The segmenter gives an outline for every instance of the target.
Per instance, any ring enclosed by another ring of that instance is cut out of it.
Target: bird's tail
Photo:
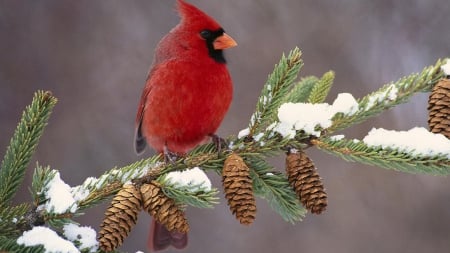
[[[171,246],[177,249],[182,249],[187,246],[188,240],[187,233],[173,232],[168,231],[165,226],[153,220],[151,224],[147,245],[150,251],[158,251],[163,250]]]

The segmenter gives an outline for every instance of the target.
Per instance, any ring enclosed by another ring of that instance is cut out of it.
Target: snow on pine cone
[[[435,85],[429,97],[429,102],[428,106],[429,116],[428,121],[429,127],[431,132],[436,133],[442,134],[448,138],[450,138],[450,79],[442,79]]]
[[[327,195],[320,177],[311,159],[302,151],[297,151],[295,152],[290,152],[286,158],[286,170],[289,182],[295,191],[301,202],[311,213],[319,214],[326,210],[327,204]]]
[[[256,208],[255,198],[253,192],[253,186],[249,168],[247,166],[243,160],[239,155],[233,153],[227,157],[224,163],[224,167],[222,171],[222,181],[226,198],[231,211],[234,214],[241,224],[250,225],[255,220]]]
[[[142,197],[135,185],[129,184],[125,184],[119,192],[115,196],[105,213],[105,217],[100,227],[101,228],[98,237],[100,249],[106,252],[112,251],[122,245],[123,241],[128,235],[134,225],[136,224],[138,215],[141,209],[142,203]]]
[[[143,184],[140,189],[142,195],[143,203],[143,208],[159,223],[165,226],[169,232],[174,232],[187,233],[189,230],[189,225],[183,211],[179,207],[174,200],[166,196],[160,186],[156,181],[152,181],[151,183],[147,184]]]

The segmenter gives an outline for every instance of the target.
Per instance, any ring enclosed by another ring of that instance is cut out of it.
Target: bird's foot
[[[222,150],[222,148],[226,148],[228,144],[227,144],[226,140],[215,134],[210,134],[212,141],[215,145],[216,149],[219,155]]]
[[[165,144],[163,152],[164,158],[164,162],[167,163],[173,164],[181,157],[178,153],[170,151],[166,145]]]

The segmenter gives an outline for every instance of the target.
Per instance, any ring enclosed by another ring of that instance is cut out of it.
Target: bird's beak
[[[237,46],[237,44],[235,40],[232,37],[225,33],[222,33],[224,34],[218,37],[213,41],[213,45],[214,49],[219,50],[230,48],[236,46]]]

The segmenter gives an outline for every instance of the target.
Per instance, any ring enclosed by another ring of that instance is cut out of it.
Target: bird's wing
[[[137,154],[142,154],[147,144],[146,139],[142,131],[142,122],[143,118],[146,108],[147,101],[154,85],[167,85],[161,82],[161,75],[158,75],[158,73],[171,73],[170,77],[177,76],[177,70],[184,72],[184,69],[191,64],[191,61],[185,61],[177,59],[170,59],[158,64],[154,65],[151,69],[147,78],[145,87],[142,93],[140,101],[136,118],[135,133],[135,143],[134,147]],[[171,81],[177,81],[172,78]],[[167,79],[167,75],[162,75],[165,76]],[[169,80],[165,80],[166,83]]]
[[[147,82],[142,93],[138,108],[135,124],[135,132],[134,143],[135,151],[138,155],[143,153],[146,146],[147,145],[145,137],[142,132],[141,125],[142,127],[142,121],[145,109],[146,102],[148,95],[153,87],[148,82],[153,71],[153,69],[152,69],[149,74],[146,81]]]

